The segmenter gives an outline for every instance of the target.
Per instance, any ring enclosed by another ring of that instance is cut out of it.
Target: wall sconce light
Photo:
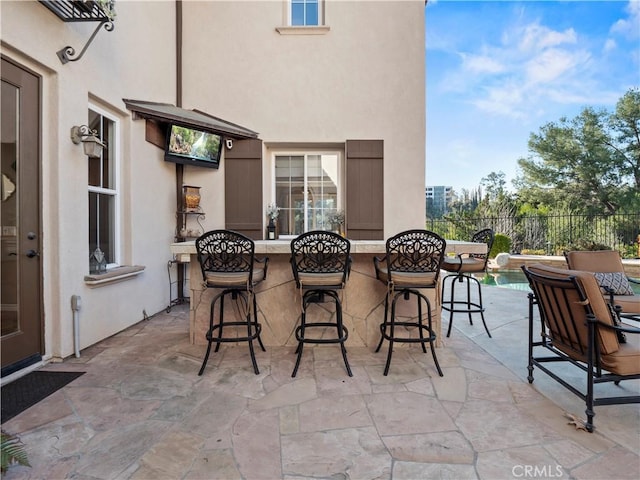
[[[97,136],[98,131],[90,129],[86,124],[81,126],[74,126],[71,128],[70,137],[74,144],[78,144],[82,143],[83,145],[85,155],[91,158],[99,158],[103,148],[107,147]]]

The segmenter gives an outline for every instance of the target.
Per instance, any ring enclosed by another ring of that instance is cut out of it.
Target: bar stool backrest
[[[412,284],[418,288],[421,284],[431,286],[436,285],[445,251],[446,241],[436,233],[425,230],[407,230],[389,238],[386,242],[386,256],[388,280],[395,284]]]
[[[489,228],[485,228],[476,232],[472,236],[471,241],[475,243],[485,243],[487,246],[487,252],[484,254],[473,253],[468,255],[471,257],[478,260],[484,260],[484,263],[480,271],[484,271],[486,267],[489,257],[490,252],[494,243],[495,235],[493,230]]]
[[[203,277],[209,286],[227,286],[231,283],[244,284],[248,286],[252,285],[255,245],[253,240],[237,232],[229,230],[215,230],[207,232],[195,240],[198,260],[202,271]]]
[[[350,255],[350,241],[342,236],[332,232],[315,230],[300,235],[291,241],[291,264],[297,287],[315,285],[339,288],[345,283],[349,272],[351,260]]]

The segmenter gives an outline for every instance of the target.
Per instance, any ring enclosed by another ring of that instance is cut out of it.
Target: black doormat
[[[83,374],[84,372],[34,371],[6,385],[2,386],[1,391],[1,422],[4,423],[45,398]]]

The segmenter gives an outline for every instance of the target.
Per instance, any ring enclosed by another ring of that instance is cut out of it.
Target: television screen
[[[177,163],[214,168],[219,168],[220,157],[222,148],[222,137],[216,134],[178,125],[171,125],[167,135],[167,144],[165,154],[165,160]]]

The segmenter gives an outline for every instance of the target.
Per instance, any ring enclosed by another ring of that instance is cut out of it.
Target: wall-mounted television
[[[223,138],[219,135],[194,128],[171,124],[168,129],[167,134],[165,154],[165,160],[170,162],[218,169],[219,166],[223,143]]]

